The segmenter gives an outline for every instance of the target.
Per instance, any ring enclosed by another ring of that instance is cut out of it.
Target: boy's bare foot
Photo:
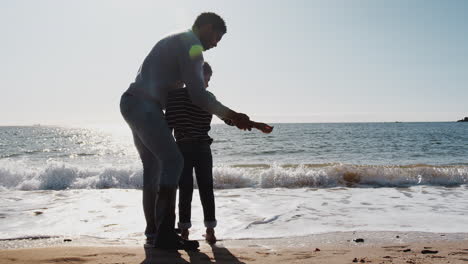
[[[181,234],[180,234],[182,238],[188,240],[189,236],[189,230],[187,229],[181,229]]]
[[[215,235],[214,228],[207,228],[206,231],[205,239],[207,242],[208,243],[212,245],[216,243],[217,240]]]

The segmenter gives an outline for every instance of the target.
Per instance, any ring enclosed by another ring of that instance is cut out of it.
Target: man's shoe
[[[186,240],[175,234],[171,238],[167,239],[159,240],[158,239],[154,245],[155,249],[156,248],[168,250],[197,250],[199,247],[199,242],[195,240]]]

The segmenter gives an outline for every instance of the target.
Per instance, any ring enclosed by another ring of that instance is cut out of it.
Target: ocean
[[[274,130],[270,135],[256,131],[243,131],[221,124],[214,124],[210,134],[213,138],[214,178],[218,222],[217,233],[220,238],[262,238],[296,236],[341,231],[383,231],[466,232],[468,228],[468,127],[466,123],[437,122],[433,123],[368,123],[274,124]],[[121,126],[94,128],[58,127],[48,126],[0,127],[0,247],[18,246],[10,239],[25,237],[80,237],[140,243],[143,238],[144,220],[141,204],[142,168],[128,128]],[[192,234],[200,239],[203,232],[203,220],[198,193],[194,192]]]

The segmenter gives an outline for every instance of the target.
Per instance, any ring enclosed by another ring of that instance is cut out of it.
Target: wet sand
[[[304,237],[269,239],[253,240],[233,240],[219,241],[215,247],[201,242],[200,251],[195,252],[177,251],[170,252],[156,249],[145,249],[141,246],[118,245],[114,246],[104,245],[81,246],[64,243],[41,248],[0,249],[0,259],[2,264],[37,263],[64,263],[115,264],[140,263],[222,263],[226,264],[237,263],[256,263],[260,264],[273,263],[380,263],[402,263],[406,264],[441,263],[468,263],[468,233],[450,234],[386,232],[363,232],[357,233],[347,232],[345,233],[332,233]]]

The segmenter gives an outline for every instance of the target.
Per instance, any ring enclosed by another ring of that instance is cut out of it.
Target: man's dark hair
[[[206,74],[212,75],[213,71],[212,73],[212,69],[211,67],[208,63],[208,62],[205,61],[203,65],[203,73]]]
[[[225,22],[220,16],[215,13],[211,12],[204,12],[199,15],[196,19],[193,26],[199,28],[204,25],[209,24],[213,25],[213,30],[219,31],[220,32],[224,34],[228,31],[227,30]]]

